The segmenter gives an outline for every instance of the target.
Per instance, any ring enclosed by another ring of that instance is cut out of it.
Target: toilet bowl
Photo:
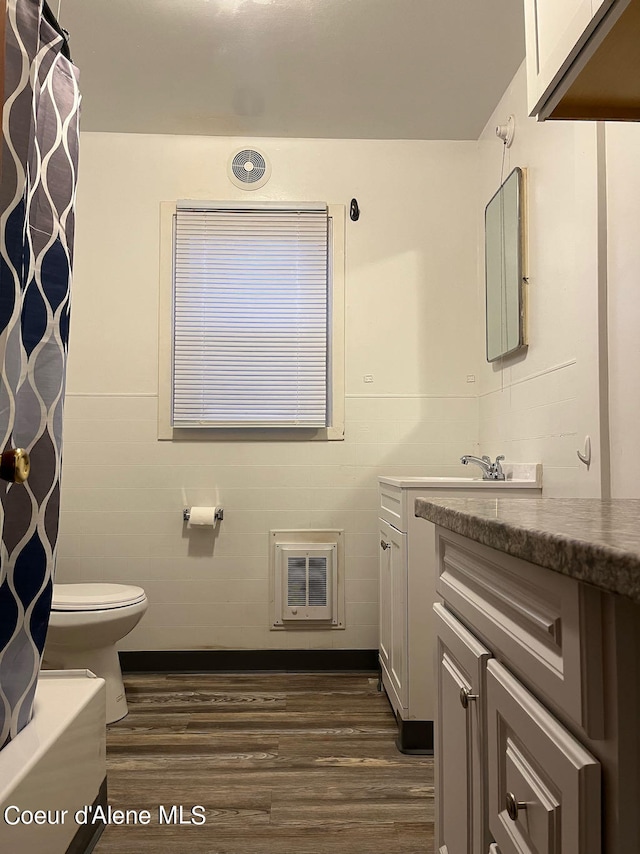
[[[143,588],[128,585],[100,583],[80,583],[76,584],[54,584],[52,607],[42,666],[46,669],[88,669],[106,681],[106,719],[109,724],[123,718],[128,711],[116,643],[127,635],[138,623],[147,609],[148,602]]]

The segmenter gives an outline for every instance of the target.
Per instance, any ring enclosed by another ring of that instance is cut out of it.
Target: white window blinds
[[[187,202],[178,204],[175,222],[172,423],[174,427],[323,427],[327,425],[328,279],[328,217],[326,205],[249,207],[227,205],[223,207]]]

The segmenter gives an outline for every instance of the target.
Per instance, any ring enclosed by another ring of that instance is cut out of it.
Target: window
[[[239,428],[293,430],[303,438],[343,438],[343,249],[344,209],[322,204],[256,204],[187,202],[171,206],[170,223],[163,205],[163,285],[161,306],[159,438],[173,438],[175,430],[235,430]]]

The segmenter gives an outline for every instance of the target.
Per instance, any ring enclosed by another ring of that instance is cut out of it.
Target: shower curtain
[[[43,0],[6,0],[4,94],[0,191],[0,449],[23,447],[31,456],[31,473],[25,484],[0,484],[0,749],[29,722],[49,619],[59,516],[62,422],[69,319],[79,112],[78,72],[69,60],[66,38]]]

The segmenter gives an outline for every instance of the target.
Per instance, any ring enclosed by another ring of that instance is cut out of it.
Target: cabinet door
[[[381,664],[385,667],[393,690],[401,707],[406,710],[408,703],[407,656],[408,651],[407,606],[408,569],[407,564],[407,535],[400,532],[383,520],[380,520],[380,634],[379,648]]]
[[[483,750],[484,724],[482,701],[485,663],[491,654],[444,606],[436,602],[434,609],[436,617],[437,655],[436,780],[436,851],[440,854],[486,854],[489,847],[486,822],[486,763]]]
[[[521,684],[504,666],[493,660],[487,663],[486,701],[489,784],[489,826],[502,854],[601,854],[600,764]]]
[[[391,634],[391,545],[389,531],[390,527],[384,520],[380,519],[379,524],[380,545],[379,562],[379,653],[380,663],[388,673],[390,666]]]
[[[614,2],[628,3],[628,0],[525,0],[526,55],[527,59],[528,106],[530,115],[538,113],[587,40],[596,23]]]

